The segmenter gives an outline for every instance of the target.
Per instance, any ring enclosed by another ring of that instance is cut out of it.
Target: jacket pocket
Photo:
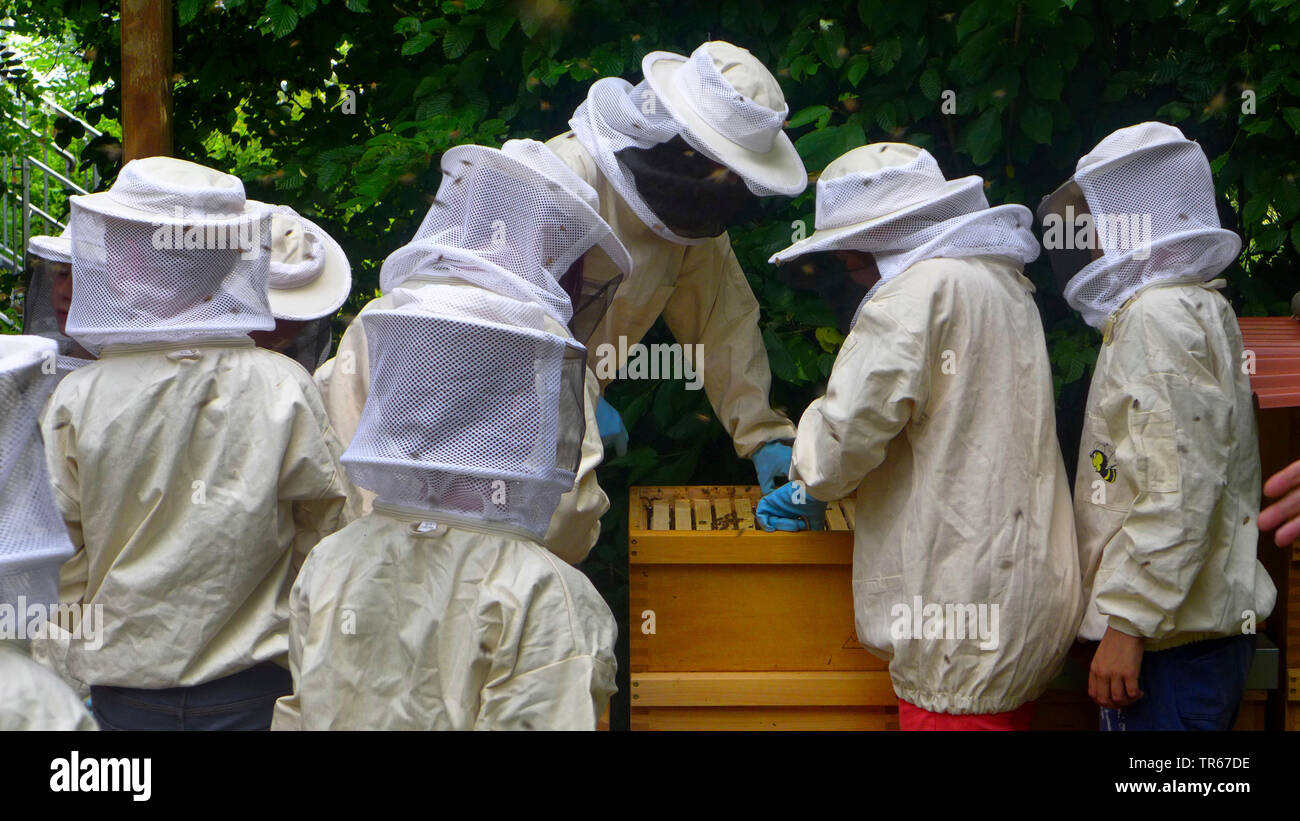
[[[1176,435],[1172,414],[1166,410],[1134,414],[1131,425],[1133,438],[1138,457],[1138,468],[1140,488],[1145,492],[1160,493],[1176,492],[1180,490],[1181,468]]]

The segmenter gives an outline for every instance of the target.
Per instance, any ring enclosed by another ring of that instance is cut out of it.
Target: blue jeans
[[[163,689],[143,689],[102,686],[91,686],[92,713],[102,730],[269,730],[275,700],[292,692],[292,678],[290,672],[272,662],[265,662],[247,670],[195,686]]]
[[[1106,731],[1164,730],[1230,730],[1236,721],[1245,689],[1246,680],[1254,658],[1255,636],[1251,634],[1195,642],[1160,651],[1143,653],[1138,686],[1145,695],[1131,706],[1113,710],[1101,708],[1101,730]]]

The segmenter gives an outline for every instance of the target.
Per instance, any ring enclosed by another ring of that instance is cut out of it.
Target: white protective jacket
[[[427,525],[428,514],[406,513],[379,503],[371,513],[321,543],[308,558],[294,590],[290,658],[296,692],[277,701],[273,729],[426,730],[444,729],[593,730],[615,690],[615,623],[612,613],[585,575],[562,562],[525,534],[482,522]]]
[[[1091,386],[1080,447],[1074,506],[1090,601],[1081,629],[1082,638],[1098,640],[1109,626],[1129,635],[1143,637],[1146,650],[1158,650],[1198,640],[1238,635],[1269,615],[1276,601],[1276,588],[1256,557],[1261,474],[1250,381],[1243,365],[1243,343],[1233,309],[1212,284],[1161,282],[1138,291],[1107,323]]]
[[[595,409],[600,390],[589,368],[585,380],[586,404],[585,408],[586,422],[581,457],[574,488],[562,496],[554,514],[545,541],[546,547],[566,562],[576,565],[583,561],[599,538],[601,518],[609,508],[608,498],[599,485],[596,470],[603,460],[604,452],[595,418]],[[335,357],[326,362],[315,374],[315,380],[333,428],[346,447],[356,433],[369,390],[369,353],[364,327],[358,316],[349,326],[340,341]],[[389,294],[370,301],[359,313],[393,307],[395,302]],[[369,512],[374,501],[374,492],[357,487],[364,513]],[[571,336],[567,329],[548,318],[548,332],[567,337]],[[445,285],[472,288],[477,286],[457,280],[437,280]],[[422,280],[412,279],[403,284],[404,289],[417,290]]]
[[[793,439],[794,425],[770,406],[771,375],[767,355],[758,326],[759,306],[732,249],[728,233],[697,245],[680,245],[658,236],[636,215],[600,171],[591,156],[571,131],[551,139],[546,145],[598,193],[601,213],[633,257],[633,272],[620,285],[604,317],[587,343],[589,364],[594,370],[602,356],[610,356],[640,341],[661,314],[678,343],[702,345],[704,387],[716,415],[733,440],[737,455],[747,458],[768,441]],[[617,271],[594,262],[584,270],[584,276],[595,281],[609,280]],[[603,389],[610,379],[598,372]],[[620,349],[619,337],[627,338]]]
[[[40,730],[47,731],[98,730],[97,725],[84,704],[73,690],[52,672],[30,658],[26,650],[15,640],[0,640],[0,731]]]
[[[1060,669],[1082,614],[1081,573],[1064,466],[1056,436],[1052,380],[1040,317],[1019,265],[997,257],[923,260],[882,286],[863,307],[834,364],[826,396],[813,402],[802,417],[793,449],[793,472],[812,497],[829,502],[857,490],[853,584],[858,636],[867,649],[889,661],[897,696],[926,710],[956,714],[988,714],[1012,710],[1039,696]]]
[[[349,492],[337,458],[342,454],[308,374],[291,359],[257,348],[248,337],[213,343],[107,348],[101,359],[68,375],[56,388],[41,422],[55,495],[78,553],[62,567],[61,600],[102,608],[102,648],[71,640],[56,666],[71,679],[93,685],[157,688],[197,685],[270,661],[287,665],[289,591],[305,555],[319,540],[346,524]]]

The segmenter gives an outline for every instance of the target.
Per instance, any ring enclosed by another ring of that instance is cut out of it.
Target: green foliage
[[[658,49],[687,53],[710,36],[744,45],[775,70],[789,99],[791,136],[814,175],[842,152],[868,141],[906,140],[932,151],[949,177],[981,174],[990,203],[1036,203],[1070,174],[1078,157],[1113,129],[1153,118],[1175,123],[1203,145],[1214,165],[1224,223],[1247,240],[1238,265],[1227,272],[1234,304],[1242,314],[1283,313],[1294,288],[1300,232],[1296,139],[1300,134],[1300,4],[1259,0],[1049,0],[898,3],[891,0],[826,0],[815,5],[727,0],[711,5],[603,0],[411,0],[398,4],[334,0],[178,0],[175,38],[176,153],[240,173],[254,197],[289,204],[336,232],[353,262],[357,285],[347,315],[375,294],[379,263],[412,235],[440,181],[438,156],[454,144],[557,135],[593,80],[611,75],[639,79],[642,56]],[[703,395],[676,383],[623,382],[609,391],[632,433],[632,451],[601,469],[613,505],[601,543],[586,566],[621,618],[626,612],[626,488],[629,483],[752,482],[752,467],[738,459]],[[780,285],[765,260],[790,242],[795,220],[813,221],[812,190],[795,199],[763,201],[730,235],[762,308],[761,327],[775,377],[772,402],[795,417],[821,389],[840,341],[832,314],[815,296]],[[1063,304],[1042,258],[1026,272],[1038,286],[1059,398],[1063,449],[1071,453],[1098,338]],[[118,74],[120,49],[115,4],[78,0],[11,0],[5,4],[26,34],[56,36],[70,27],[89,59],[89,83],[105,83]],[[111,86],[100,99],[77,102],[91,122],[117,119],[121,94]],[[111,181],[115,158],[92,148],[85,155]],[[648,341],[668,338],[661,324]]]

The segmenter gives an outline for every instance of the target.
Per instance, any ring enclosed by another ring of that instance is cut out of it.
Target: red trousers
[[[1035,703],[1031,701],[1012,711],[992,714],[957,715],[927,711],[899,698],[899,709],[900,731],[1027,731],[1033,717]]]

